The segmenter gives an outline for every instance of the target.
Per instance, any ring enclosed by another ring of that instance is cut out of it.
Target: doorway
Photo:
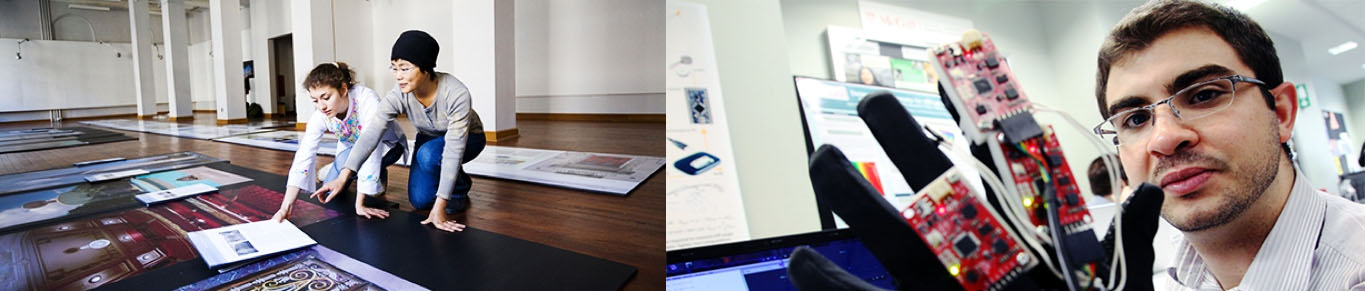
[[[287,34],[269,39],[270,54],[272,61],[270,76],[274,80],[272,90],[277,99],[277,107],[284,107],[276,112],[282,112],[286,115],[292,115],[296,114],[294,73],[292,34]]]

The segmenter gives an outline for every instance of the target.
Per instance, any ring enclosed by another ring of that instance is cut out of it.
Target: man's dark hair
[[[1111,180],[1107,166],[1103,162],[1103,157],[1098,157],[1090,163],[1087,173],[1093,195],[1107,197],[1113,194]],[[1118,169],[1119,177],[1124,183],[1127,183],[1126,175],[1120,163],[1115,165]]]
[[[1096,94],[1098,105],[1102,118],[1108,119],[1113,113],[1108,111],[1105,92],[1111,67],[1125,57],[1145,49],[1158,38],[1172,31],[1187,28],[1202,27],[1212,30],[1233,48],[1240,60],[1252,69],[1255,78],[1267,84],[1260,88],[1267,106],[1273,110],[1275,101],[1268,89],[1276,87],[1283,83],[1283,74],[1273,41],[1257,23],[1245,15],[1231,8],[1219,5],[1185,0],[1154,0],[1134,9],[1115,26],[1099,50]],[[1287,144],[1281,143],[1286,155],[1291,153]]]

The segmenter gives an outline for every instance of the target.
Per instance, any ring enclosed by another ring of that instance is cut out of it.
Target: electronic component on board
[[[953,168],[944,173],[918,192],[908,207],[900,211],[902,215],[930,248],[953,277],[959,281],[965,290],[997,290],[1037,265],[1037,260],[1004,225],[996,214],[972,192],[957,169]]]
[[[1026,113],[1031,110],[1032,105],[1027,96],[1014,80],[1012,71],[988,36],[973,30],[964,34],[962,42],[947,44],[930,50],[930,62],[940,77],[940,81],[959,115],[963,117],[959,122],[962,129],[979,143],[986,139],[985,132],[999,129],[999,125],[1010,126],[1005,120],[1017,114]]]
[[[1042,208],[1044,189],[1050,187],[1060,201],[1059,210],[1059,220],[1063,227],[1064,233],[1069,234],[1089,230],[1089,224],[1093,222],[1090,214],[1070,166],[1062,156],[1062,151],[1055,134],[1049,126],[1044,129],[1042,137],[1026,140],[1020,143],[1008,145],[1006,159],[1009,174],[1001,177],[1012,177],[1003,182],[1015,184],[1034,226],[1047,226],[1047,217]],[[1042,168],[1047,168],[1047,175],[1043,175]]]

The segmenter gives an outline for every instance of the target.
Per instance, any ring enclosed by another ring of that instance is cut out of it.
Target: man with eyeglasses
[[[1231,8],[1189,1],[1153,1],[1133,10],[1115,27],[1100,49],[1096,93],[1101,115],[1106,119],[1093,130],[1115,144],[1129,181],[1155,183],[1165,191],[1160,215],[1184,234],[1176,242],[1177,253],[1168,272],[1179,288],[1263,290],[1340,290],[1365,288],[1365,207],[1312,189],[1307,179],[1290,163],[1289,141],[1298,109],[1294,85],[1284,81],[1273,43],[1257,23]]]

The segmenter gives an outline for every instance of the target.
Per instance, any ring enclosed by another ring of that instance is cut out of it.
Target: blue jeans
[[[382,157],[380,179],[381,183],[387,182],[387,166],[394,164],[404,155],[406,146],[404,142],[400,142],[392,148]],[[339,172],[345,167],[346,162],[349,157],[352,147],[338,153],[335,157],[330,170],[324,178],[323,183],[331,182],[339,176]],[[344,185],[342,189],[349,189],[352,182],[356,181],[358,175],[353,175]]]
[[[415,209],[424,210],[432,208],[436,199],[435,194],[440,183],[443,153],[445,148],[445,140],[443,135],[435,136],[418,133],[415,142],[415,149],[410,169],[408,189],[408,195],[410,202]],[[477,157],[486,145],[486,138],[482,133],[476,134],[470,133],[467,139],[461,163],[467,163]],[[450,195],[450,200],[465,199],[472,186],[472,181],[461,166]]]

